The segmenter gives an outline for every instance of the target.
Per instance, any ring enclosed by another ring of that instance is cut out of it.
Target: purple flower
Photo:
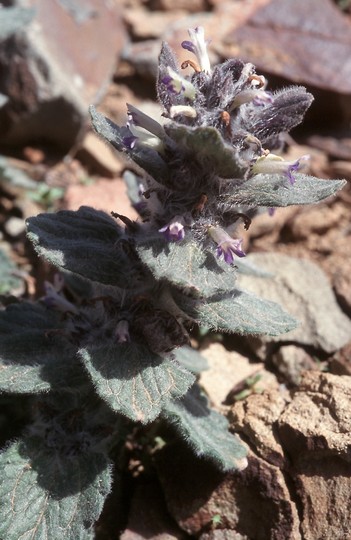
[[[208,232],[211,237],[217,244],[217,257],[221,257],[223,255],[224,259],[227,264],[232,264],[234,261],[234,256],[245,257],[246,255],[242,247],[242,239],[234,239],[225,231],[219,227],[211,227]]]
[[[252,103],[257,106],[262,106],[268,103],[273,103],[273,98],[270,93],[260,89],[251,88],[251,89],[244,90],[238,93],[235,97],[229,109],[229,112],[242,105],[246,103]]]
[[[129,327],[129,323],[125,320],[120,320],[117,324],[114,334],[114,335],[116,339],[117,343],[126,343],[130,342]]]
[[[127,112],[129,123],[128,121],[129,128],[136,126],[143,128],[157,137],[161,139],[164,138],[165,134],[164,130],[161,124],[140,110],[133,106],[127,103]]]
[[[135,147],[136,142],[138,139],[139,138],[133,135],[129,135],[131,136],[127,136],[123,137],[123,143],[125,147],[131,150]]]
[[[192,83],[183,77],[171,68],[168,65],[167,69],[168,75],[162,78],[162,83],[165,84],[169,92],[175,94],[181,94],[185,97],[191,100],[195,100],[196,93],[195,88]]]
[[[50,309],[54,309],[63,312],[70,312],[74,314],[80,313],[76,306],[75,306],[64,297],[61,292],[64,284],[61,276],[57,277],[55,276],[54,280],[54,284],[46,281],[44,283],[45,295],[42,299],[46,306]]]
[[[184,219],[180,216],[175,216],[171,222],[165,226],[160,229],[159,228],[159,232],[163,234],[167,241],[171,241],[175,242],[183,240],[185,236]]]
[[[270,154],[263,156],[259,157],[256,161],[252,166],[251,170],[253,175],[260,174],[285,174],[292,186],[294,184],[295,180],[293,173],[301,169],[305,164],[305,162],[311,157],[308,155],[304,155],[295,161],[293,162],[286,161],[279,156],[270,153]]]
[[[195,54],[199,63],[201,70],[202,71],[208,74],[211,74],[211,70],[210,63],[207,51],[207,46],[208,42],[204,38],[204,28],[200,26],[193,29],[187,29],[191,40],[186,40],[181,43],[181,46],[185,49]]]

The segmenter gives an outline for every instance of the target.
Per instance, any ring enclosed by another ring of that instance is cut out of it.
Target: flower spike
[[[193,29],[189,29],[188,32],[191,40],[186,40],[181,43],[182,47],[196,55],[201,69],[203,71],[208,75],[211,75],[211,68],[209,59],[207,51],[207,42],[204,38],[204,28],[200,26]]]

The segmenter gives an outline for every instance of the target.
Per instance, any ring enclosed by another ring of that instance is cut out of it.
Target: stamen
[[[200,73],[202,71],[199,65],[195,62],[191,60],[184,60],[181,65],[181,69],[186,69],[189,65],[193,68],[196,73]]]
[[[222,111],[221,114],[221,119],[227,128],[230,124],[230,118],[231,120],[230,114],[226,111]]]
[[[192,210],[192,214],[193,216],[202,212],[208,200],[208,198],[206,194],[204,193],[202,193],[199,200],[195,205]]]
[[[265,84],[265,80],[262,76],[258,76],[258,75],[253,74],[248,77],[248,82],[255,81],[256,81],[260,84],[256,86],[259,88],[262,88]]]

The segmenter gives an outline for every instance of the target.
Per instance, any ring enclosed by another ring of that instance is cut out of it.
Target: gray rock
[[[295,342],[301,345],[314,347],[329,353],[336,351],[349,341],[351,333],[351,320],[342,312],[337,303],[326,274],[315,264],[309,261],[299,259],[276,253],[258,253],[249,255],[247,259],[257,266],[272,273],[273,277],[256,277],[245,275],[240,275],[238,280],[239,286],[263,298],[277,302],[290,314],[296,318],[300,323],[296,329],[278,337],[260,337],[260,344],[267,344],[273,342]],[[266,353],[266,347],[258,346],[257,352],[262,358]]]
[[[0,82],[0,92],[6,98],[0,111],[0,143],[10,145],[27,144],[43,138],[66,149],[71,147],[88,118],[87,111],[90,103],[97,103],[103,95],[115,69],[116,60],[125,40],[125,36],[118,5],[107,1],[90,0],[83,3],[76,0],[29,0],[12,0],[12,9],[27,7],[33,8],[35,12],[34,18],[15,33],[0,43],[0,68],[2,75]]]

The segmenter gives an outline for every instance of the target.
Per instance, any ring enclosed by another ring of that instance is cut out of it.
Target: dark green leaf
[[[0,313],[0,390],[10,393],[38,393],[47,391],[53,388],[68,388],[81,382],[84,377],[84,373],[75,355],[75,348],[62,338],[54,335],[57,328],[60,333],[57,315],[39,304],[22,303],[10,305],[5,311]],[[51,330],[55,332],[50,335]]]
[[[199,127],[193,128],[173,123],[164,125],[166,133],[185,151],[194,156],[203,167],[208,170],[213,170],[219,177],[228,178],[242,177],[243,171],[238,162],[236,151],[232,147],[225,143],[218,130],[212,127]]]
[[[294,173],[295,184],[291,185],[287,177],[283,175],[275,174],[277,175],[260,174],[253,177],[231,193],[220,197],[223,202],[232,205],[264,206],[271,207],[282,207],[292,205],[299,205],[315,203],[321,201],[334,194],[347,184],[345,180],[322,180],[304,174]]]
[[[148,423],[156,418],[164,404],[171,398],[177,398],[183,395],[194,381],[194,376],[175,361],[170,358],[164,358],[152,352],[144,346],[133,343],[124,344],[93,346],[83,349],[79,353],[83,360],[88,372],[99,395],[114,410],[133,420]]]
[[[196,455],[205,457],[215,462],[218,467],[224,471],[235,469],[243,469],[246,465],[246,457],[247,451],[239,439],[228,431],[228,422],[223,416],[208,407],[207,399],[200,391],[196,384],[182,399],[169,402],[164,408],[162,415],[169,423],[171,423],[184,440],[192,447]]]
[[[235,286],[236,274],[235,269],[217,258],[211,253],[200,248],[194,241],[167,242],[161,238],[138,246],[137,245],[136,249],[141,259],[158,279],[164,278],[173,284],[182,287],[190,289],[195,293],[206,296],[210,296],[216,292],[229,291],[233,290]]]
[[[27,220],[28,236],[33,243],[38,254],[44,257],[51,263],[59,268],[82,276],[96,282],[125,288],[134,285],[130,262],[120,243],[116,241],[123,239],[124,231],[112,218],[106,214],[88,207],[82,207],[77,211],[61,211],[55,214],[42,214]]]
[[[287,332],[297,327],[297,321],[283,310],[278,304],[266,300],[262,300],[251,293],[237,289],[232,294],[221,297],[217,296],[204,302],[199,301],[183,296],[177,299],[180,307],[193,318],[202,326],[204,325],[214,330],[219,331],[243,334],[254,334],[277,335]]]
[[[29,439],[14,443],[0,455],[0,497],[1,507],[0,538],[8,540],[41,540],[45,539],[56,540],[91,540],[93,526],[100,514],[105,500],[111,488],[111,470],[106,458],[101,454],[86,450],[79,453],[73,447],[71,454],[60,454],[55,448],[55,440],[44,439],[38,440]]]
[[[96,111],[95,107],[90,106],[89,110],[93,127],[97,133],[105,139],[115,148],[119,151],[123,152],[127,155],[138,165],[157,180],[166,178],[168,174],[168,170],[166,164],[158,153],[151,148],[140,144],[136,144],[133,149],[127,148],[123,142],[123,140],[127,135],[126,128],[117,125],[109,119]]]

